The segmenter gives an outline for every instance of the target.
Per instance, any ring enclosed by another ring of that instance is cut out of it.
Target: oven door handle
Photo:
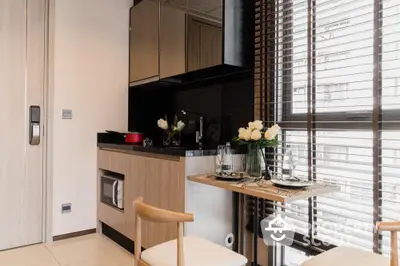
[[[117,205],[115,194],[115,190],[118,183],[117,179],[115,182],[114,180],[112,191],[112,202],[114,206],[118,206]]]

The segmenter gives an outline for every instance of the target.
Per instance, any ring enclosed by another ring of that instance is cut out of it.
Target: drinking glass
[[[223,168],[226,151],[226,146],[224,145],[218,145],[217,148],[216,165],[216,173],[221,174],[223,173]]]

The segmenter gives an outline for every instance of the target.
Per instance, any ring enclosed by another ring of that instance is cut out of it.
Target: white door
[[[42,160],[43,136],[39,145],[33,146],[29,144],[29,106],[34,105],[42,107],[44,82],[45,28],[45,0],[0,0],[0,250],[42,242],[42,219],[43,215],[42,204]]]

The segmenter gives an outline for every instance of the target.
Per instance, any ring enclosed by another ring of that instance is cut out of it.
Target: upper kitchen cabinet
[[[160,7],[158,1],[144,0],[139,2],[131,8],[130,15],[130,83],[141,81],[145,81],[149,79],[154,80],[158,80],[159,74],[159,20],[158,20]]]
[[[187,70],[190,71],[198,70],[222,64],[223,59],[222,50],[222,33],[223,35],[222,26],[220,23],[207,20],[196,16],[188,15],[187,22],[188,33],[187,36]]]
[[[173,7],[166,1],[150,0],[144,0],[136,2],[131,9],[130,30],[130,85],[133,86],[156,81],[160,79],[181,74],[186,72],[186,15],[184,11]]]
[[[214,66],[221,65],[223,60],[222,50],[223,30],[222,28],[223,24],[222,18],[223,2],[222,0],[170,0],[169,3],[186,11],[187,15],[186,25],[187,29],[186,41],[187,47],[187,71],[189,72]]]
[[[131,9],[130,86],[143,85],[148,83],[152,85],[174,83],[185,83],[237,72],[252,68],[254,57],[254,1],[244,0],[142,0]]]
[[[160,16],[160,78],[166,78],[181,74],[186,72],[186,27],[185,23],[186,15],[184,11],[173,7],[166,2],[162,2]]]

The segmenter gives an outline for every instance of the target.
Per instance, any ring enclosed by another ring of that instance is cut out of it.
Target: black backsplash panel
[[[130,88],[129,93],[129,130],[142,132],[153,140],[156,145],[161,145],[162,141],[162,132],[157,126],[157,119],[164,118],[166,114],[170,123],[173,119],[174,115],[177,114],[180,120],[184,120],[187,125],[182,134],[182,145],[187,146],[195,146],[195,132],[198,127],[198,113],[204,117],[204,140],[205,148],[215,148],[217,144],[231,140],[237,133],[238,128],[247,124],[247,122],[253,119],[253,100],[254,98],[253,73],[243,73],[221,79],[202,82],[186,85],[175,85],[156,89]],[[186,116],[182,115],[181,110],[189,112]]]

